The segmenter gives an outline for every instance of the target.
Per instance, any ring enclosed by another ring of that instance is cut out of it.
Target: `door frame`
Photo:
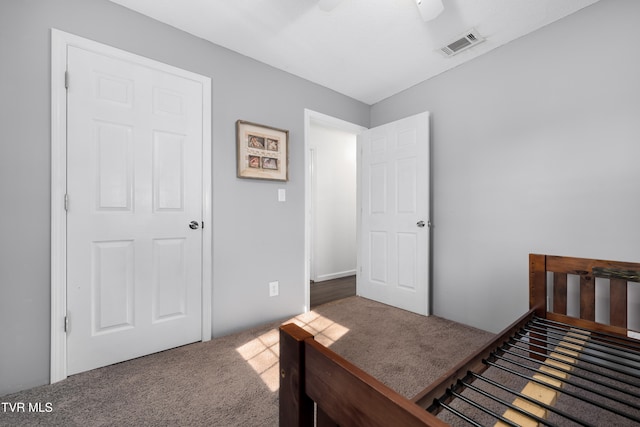
[[[305,301],[304,312],[310,311],[310,282],[311,272],[310,268],[311,244],[311,229],[313,216],[312,209],[313,206],[311,188],[312,184],[310,146],[310,130],[312,121],[345,131],[358,134],[367,129],[367,128],[344,120],[308,109],[304,109],[304,144],[305,184],[305,234],[304,265]],[[358,142],[357,148],[357,217],[356,229],[358,254],[357,254],[356,277],[358,277],[360,261],[360,213],[360,164],[361,150]]]
[[[67,351],[65,326],[67,290],[67,233],[66,210],[67,166],[67,114],[66,85],[67,51],[70,46],[76,47],[178,75],[199,82],[202,86],[202,132],[203,140],[202,151],[203,173],[202,177],[203,205],[202,219],[203,223],[202,260],[202,318],[201,337],[203,342],[211,340],[212,322],[212,199],[211,78],[184,70],[141,56],[52,28],[51,33],[51,329],[50,382],[54,383],[67,378]]]

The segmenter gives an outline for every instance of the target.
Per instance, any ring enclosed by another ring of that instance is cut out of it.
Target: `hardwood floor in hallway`
[[[356,275],[320,282],[314,282],[310,284],[310,304],[312,309],[317,306],[328,302],[337,300],[356,295]]]

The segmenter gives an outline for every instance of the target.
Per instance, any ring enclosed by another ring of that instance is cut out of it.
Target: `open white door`
[[[429,213],[430,193],[429,170],[430,134],[429,127],[430,113],[426,112],[364,131],[357,137],[361,148],[361,171],[360,272],[357,283],[357,293],[361,296],[423,315],[429,314]]]

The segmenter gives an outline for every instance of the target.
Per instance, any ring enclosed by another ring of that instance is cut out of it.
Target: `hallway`
[[[342,299],[356,294],[356,275],[326,281],[311,283],[310,286],[310,304],[312,309],[319,305],[332,301]]]

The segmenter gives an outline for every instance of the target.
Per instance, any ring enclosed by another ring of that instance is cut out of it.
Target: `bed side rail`
[[[280,427],[310,427],[314,425],[314,414],[313,401],[318,405],[318,426],[359,426],[384,427],[392,425],[413,426],[446,426],[446,424],[351,363],[314,340],[313,336],[294,324],[287,324],[280,327],[280,388],[279,395]]]
[[[533,318],[535,311],[530,310],[498,334],[492,339],[482,348],[462,361],[443,375],[437,380],[415,396],[412,400],[419,406],[427,409],[433,404],[435,400],[440,398],[446,394],[446,390],[456,383],[457,380],[466,376],[469,371],[479,373],[486,369],[483,359],[487,358],[496,348],[501,346],[505,342],[509,340],[529,322]]]
[[[530,308],[536,308],[537,315],[553,320],[599,331],[627,336],[628,331],[628,282],[640,282],[640,263],[614,261],[546,255],[530,254]],[[608,319],[596,318],[596,304],[600,302],[596,298],[596,278],[601,278],[609,281],[609,294],[605,301],[608,305],[604,311],[609,313]],[[576,276],[579,283],[578,313],[568,313],[568,301],[571,297],[568,284],[572,276]]]

